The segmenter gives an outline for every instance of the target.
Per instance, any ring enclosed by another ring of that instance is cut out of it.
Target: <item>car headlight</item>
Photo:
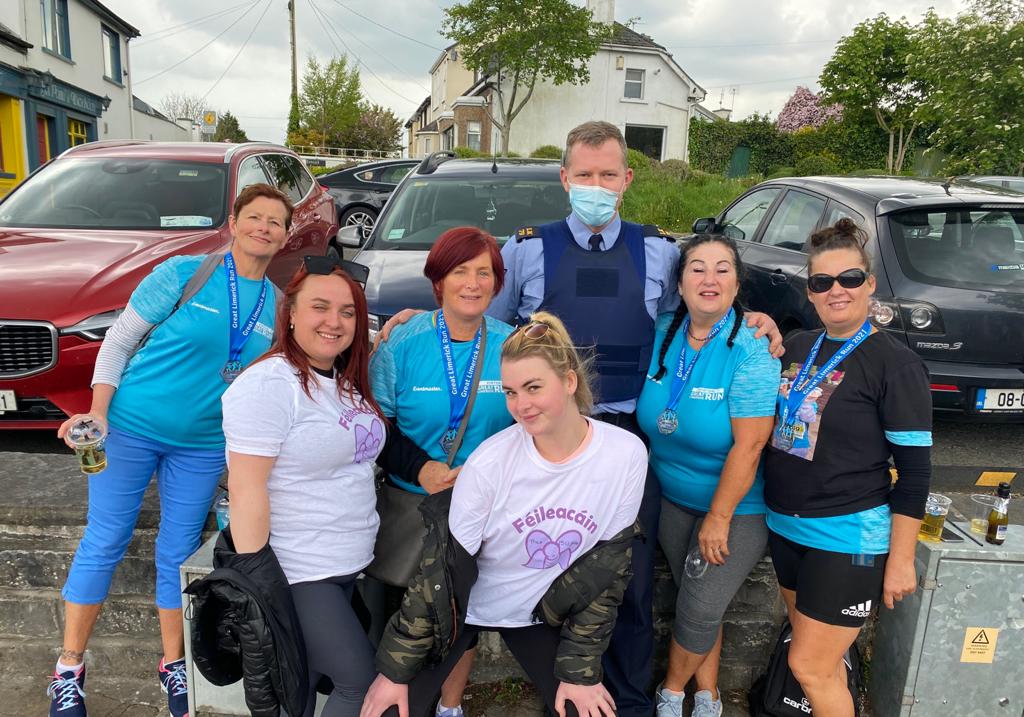
[[[60,330],[60,335],[76,335],[92,341],[99,341],[103,339],[107,331],[123,312],[124,308],[101,313],[87,318],[72,326]]]

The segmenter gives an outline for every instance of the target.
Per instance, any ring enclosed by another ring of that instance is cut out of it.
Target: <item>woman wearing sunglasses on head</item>
[[[394,520],[402,521],[406,528],[395,525],[398,540],[404,532],[408,546],[380,546],[388,553],[400,549],[409,559],[402,574],[385,575],[386,570],[371,569],[369,574],[388,581],[389,586],[377,589],[385,620],[396,608],[417,564],[415,549],[422,526],[419,513],[409,507],[401,517],[386,514],[397,506],[393,491],[405,491],[404,505],[416,503],[412,495],[424,496],[450,488],[470,453],[484,440],[512,423],[501,388],[500,365],[501,345],[513,327],[483,314],[501,287],[505,272],[499,247],[493,237],[473,226],[450,229],[440,236],[427,256],[423,272],[432,285],[439,310],[421,313],[395,329],[388,341],[380,345],[372,357],[370,371],[374,394],[385,414],[394,424],[379,462],[392,486],[384,499],[381,541],[387,541]],[[437,707],[437,717],[462,717],[461,698],[474,660],[471,649],[446,684]]]
[[[378,521],[373,466],[385,440],[386,420],[369,392],[367,307],[362,289],[349,273],[326,257],[308,257],[286,288],[276,323],[276,340],[268,352],[242,374],[223,395],[224,431],[227,443],[231,508],[230,534],[237,554],[257,553],[269,546],[284,572],[298,616],[309,665],[311,691],[324,675],[335,685],[322,714],[332,717],[355,716],[373,676],[371,644],[351,604],[357,575],[371,562]],[[315,700],[308,698],[306,716],[312,716]]]
[[[498,631],[550,710],[562,716],[613,717],[615,707],[602,682],[601,660],[614,628],[616,610],[630,578],[631,543],[638,530],[636,518],[643,492],[647,458],[642,440],[622,429],[586,417],[593,404],[588,371],[559,319],[542,311],[503,342],[501,376],[507,406],[516,423],[483,442],[464,465],[453,491],[430,495],[423,504],[429,527],[419,570],[376,651],[379,675],[367,695],[361,717],[404,714],[421,717],[431,710],[443,681],[481,630]],[[435,610],[440,603],[453,609]]]
[[[158,265],[136,288],[123,312],[105,335],[96,360],[91,411],[70,417],[57,432],[63,439],[78,421],[89,420],[106,434],[107,469],[89,478],[88,522],[62,592],[65,602],[64,643],[49,690],[52,717],[83,717],[86,713],[83,688],[85,679],[84,653],[117,567],[128,548],[147,487],[155,474],[160,496],[160,524],[156,542],[156,596],[163,651],[158,673],[172,717],[181,717],[189,711],[179,569],[182,562],[195,551],[225,462],[220,397],[233,379],[271,344],[277,290],[264,275],[271,261],[287,240],[293,208],[286,194],[264,183],[246,186],[236,197],[228,223],[233,239],[227,255],[175,256]]]
[[[760,467],[761,451],[770,437],[779,382],[779,361],[770,355],[767,340],[754,338],[754,330],[745,325],[738,295],[744,271],[735,242],[721,235],[700,234],[683,246],[677,287],[682,300],[675,312],[661,315],[656,325],[655,354],[639,399],[637,413],[640,425],[651,440],[651,469],[660,482],[662,496],[659,540],[678,588],[667,674],[656,696],[657,717],[681,717],[685,685],[696,676],[694,717],[718,717],[723,711],[717,688],[722,618],[733,596],[765,551],[767,533]],[[697,578],[683,567],[692,550],[698,550],[710,566]]]
[[[812,235],[808,261],[808,295],[825,329],[797,333],[787,338],[782,364],[788,390],[780,391],[776,422],[766,455],[764,472],[770,551],[793,629],[788,663],[818,717],[853,717],[854,707],[841,660],[880,597],[888,609],[917,588],[913,551],[929,488],[932,410],[927,371],[919,357],[894,335],[876,330],[869,321],[869,301],[875,287],[866,246],[867,235],[846,217]],[[893,460],[900,480],[891,483],[889,459]]]

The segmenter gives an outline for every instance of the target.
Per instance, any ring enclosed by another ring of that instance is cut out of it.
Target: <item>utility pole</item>
[[[291,70],[291,80],[290,111],[298,106],[296,43],[295,0],[289,0],[288,4],[290,25]]]

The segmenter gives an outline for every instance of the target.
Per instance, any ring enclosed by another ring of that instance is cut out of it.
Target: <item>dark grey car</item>
[[[1000,188],[896,177],[810,177],[772,180],[749,189],[716,218],[701,219],[694,223],[694,232],[721,231],[736,239],[751,276],[743,289],[750,308],[771,313],[784,332],[820,325],[806,294],[806,250],[810,233],[849,216],[867,231],[877,285],[872,318],[878,326],[898,335],[924,359],[930,372],[934,410],[972,420],[1024,422],[1024,195]]]

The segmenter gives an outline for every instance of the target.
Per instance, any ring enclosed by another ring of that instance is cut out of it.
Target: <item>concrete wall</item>
[[[626,125],[639,125],[665,128],[662,159],[672,158],[687,159],[689,113],[687,99],[693,90],[660,54],[620,48],[600,50],[589,62],[591,81],[584,86],[539,84],[529,102],[512,123],[510,149],[525,156],[541,145],[548,144],[563,146],[568,131],[584,121],[599,119],[609,121],[625,131]],[[625,68],[645,70],[644,98],[640,100],[624,98]],[[617,56],[623,56],[624,70],[615,69]]]
[[[135,139],[184,142],[193,141],[192,131],[188,128],[182,127],[170,121],[152,116],[142,112],[135,111]],[[114,140],[119,137],[109,137]]]

